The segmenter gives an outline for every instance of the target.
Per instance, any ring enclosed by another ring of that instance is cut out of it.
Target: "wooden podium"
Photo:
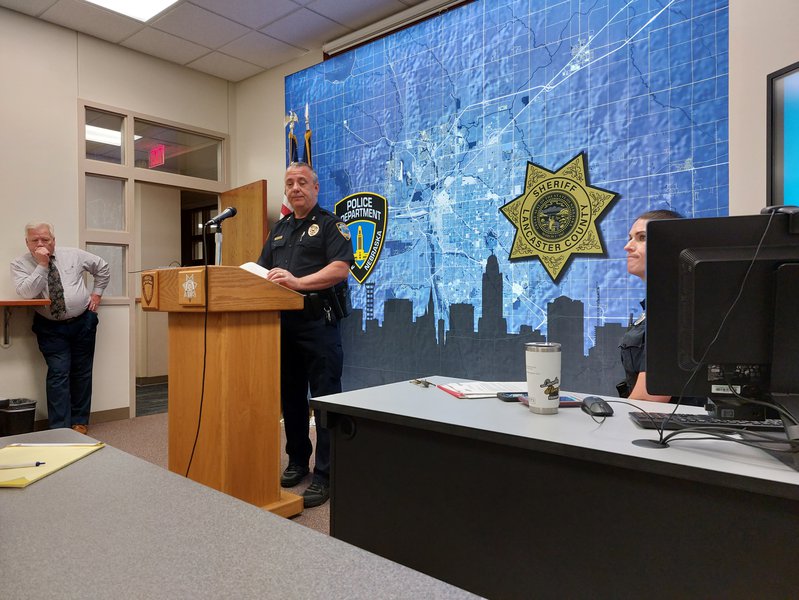
[[[210,266],[205,283],[205,267],[162,269],[142,273],[142,310],[169,312],[168,466],[169,470],[282,516],[293,516],[303,511],[302,497],[284,491],[280,486],[280,310],[302,309],[303,296],[237,267]]]

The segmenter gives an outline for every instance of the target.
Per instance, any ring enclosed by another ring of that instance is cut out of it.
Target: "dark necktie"
[[[51,301],[50,310],[52,317],[58,320],[63,319],[66,313],[66,309],[64,295],[64,291],[59,272],[54,262],[54,259],[51,255],[48,270],[48,281],[49,297]]]

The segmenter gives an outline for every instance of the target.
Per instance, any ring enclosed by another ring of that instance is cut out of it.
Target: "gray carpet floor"
[[[90,425],[89,436],[104,442],[109,445],[166,469],[168,464],[168,416],[166,411],[125,420],[114,421]],[[300,515],[292,518],[294,522],[323,533],[329,536],[329,502],[319,507],[304,510]],[[311,482],[311,475],[308,475],[300,484],[287,490],[300,495]],[[281,452],[281,470],[287,466],[287,456]],[[281,448],[285,447],[285,437],[281,427]],[[311,439],[315,446],[315,429],[311,427]],[[164,402],[163,410],[167,410]]]

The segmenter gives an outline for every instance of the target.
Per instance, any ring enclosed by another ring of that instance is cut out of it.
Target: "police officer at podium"
[[[343,355],[338,321],[347,314],[347,279],[353,256],[349,230],[343,221],[318,205],[319,182],[316,172],[305,162],[293,162],[287,168],[284,179],[286,197],[294,212],[280,219],[272,230],[257,263],[270,270],[266,279],[305,294],[305,306],[303,311],[282,311],[281,316],[281,404],[286,435],[286,447],[289,463],[281,477],[281,487],[292,487],[300,483],[308,473],[312,447],[309,435],[309,396],[318,397],[341,392]],[[303,494],[304,507],[308,508],[321,505],[329,499],[330,446],[329,432],[317,422],[315,462],[312,481]]]

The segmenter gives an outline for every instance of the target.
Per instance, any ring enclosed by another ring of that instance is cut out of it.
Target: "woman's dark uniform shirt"
[[[641,315],[625,333],[619,346],[621,353],[621,359],[624,370],[627,387],[627,396],[633,390],[640,372],[646,372],[646,346],[645,342],[646,332],[645,299],[641,304],[643,311]],[[680,404],[698,406],[705,406],[706,398],[690,397],[683,397]],[[670,402],[676,403],[678,398],[672,397]]]
[[[622,338],[620,345],[621,357],[622,364],[625,371],[625,378],[627,385],[627,395],[634,389],[639,373],[646,370],[646,359],[645,336],[646,329],[645,314],[645,301],[641,301],[641,305],[644,310],[642,314],[627,331]]]

